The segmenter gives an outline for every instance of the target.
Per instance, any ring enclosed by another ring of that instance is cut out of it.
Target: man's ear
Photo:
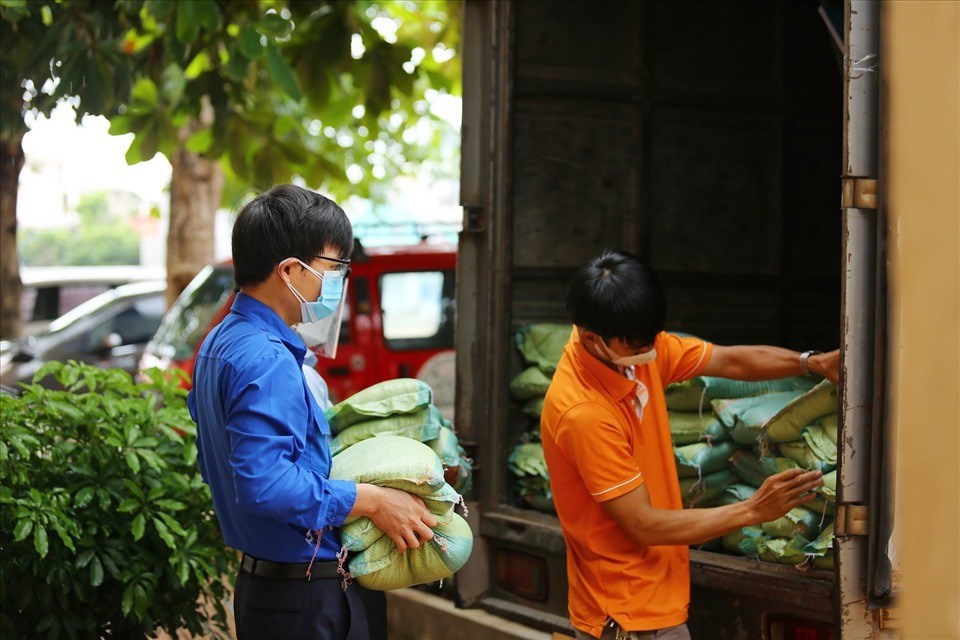
[[[291,270],[299,264],[295,258],[289,258],[277,264],[276,271],[277,274],[283,282],[288,282],[292,276]]]

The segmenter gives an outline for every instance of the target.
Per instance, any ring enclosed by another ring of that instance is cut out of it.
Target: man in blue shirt
[[[232,245],[237,294],[229,315],[206,338],[198,353],[188,405],[198,428],[198,464],[211,493],[226,544],[244,553],[235,588],[234,613],[239,640],[270,638],[366,639],[369,635],[357,589],[343,588],[338,528],[348,516],[367,516],[394,541],[401,552],[430,540],[437,522],[418,497],[402,491],[347,481],[330,480],[329,426],[300,369],[305,355],[304,337],[316,320],[339,302],[332,293],[349,273],[346,256],[353,244],[352,227],[340,206],[325,197],[293,185],[280,185],[254,199],[241,210],[233,228]]]

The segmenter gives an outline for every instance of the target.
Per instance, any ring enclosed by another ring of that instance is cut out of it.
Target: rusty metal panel
[[[635,108],[630,104],[583,101],[524,100],[517,103],[514,123],[513,266],[518,269],[530,267],[568,267],[581,264],[607,246],[631,249],[635,232],[637,204],[635,161],[639,158],[638,129]]]
[[[643,133],[647,139],[644,184],[645,193],[644,206],[651,264],[660,271],[769,274],[778,273],[780,265],[780,226],[781,164],[780,125],[776,118],[693,110],[671,110],[657,113],[645,120]]]
[[[515,77],[517,94],[582,94],[586,90],[627,91],[638,88],[640,83],[639,38],[640,5],[636,2],[579,0],[549,1],[515,2],[515,31],[518,35],[514,44],[516,64]]]
[[[702,101],[742,104],[753,110],[762,104],[775,104],[779,102],[783,87],[781,30],[770,26],[779,23],[783,7],[781,3],[744,1],[738,2],[654,2],[648,4],[643,35],[647,43],[645,57],[647,70],[657,101],[695,103]]]

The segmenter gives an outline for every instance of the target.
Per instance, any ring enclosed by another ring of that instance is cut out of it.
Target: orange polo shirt
[[[697,376],[712,356],[712,343],[661,332],[655,340],[656,361],[633,368],[637,382],[609,368],[585,349],[574,327],[545,398],[541,421],[541,435],[555,505],[566,543],[570,618],[573,627],[599,638],[609,617],[627,631],[661,629],[686,622],[690,588],[688,546],[662,546],[642,547],[633,542],[603,510],[600,503],[626,494],[645,483],[653,506],[660,509],[683,509],[663,390],[669,384]],[[636,411],[638,381],[647,387],[648,399],[641,422]]]

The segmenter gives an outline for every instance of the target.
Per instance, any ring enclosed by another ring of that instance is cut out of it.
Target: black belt
[[[341,578],[338,568],[340,564],[336,561],[313,562],[312,566],[308,563],[282,563],[263,560],[244,554],[241,563],[241,571],[259,577],[279,579],[308,579],[307,572],[308,566],[310,570],[309,580]]]

